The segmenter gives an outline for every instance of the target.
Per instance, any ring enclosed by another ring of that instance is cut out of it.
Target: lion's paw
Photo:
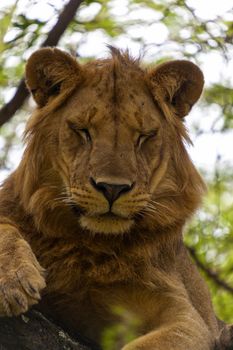
[[[10,262],[6,270],[6,264],[4,269],[0,269],[0,316],[16,316],[27,311],[29,307],[37,303],[40,299],[40,293],[42,289],[46,286],[45,280],[43,276],[44,271],[34,257],[33,261],[24,261],[20,263],[17,267],[15,262]]]

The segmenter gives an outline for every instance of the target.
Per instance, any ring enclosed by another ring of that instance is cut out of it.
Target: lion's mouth
[[[84,213],[83,209],[78,206],[74,204],[72,204],[71,207],[73,214],[77,215],[75,216],[79,216]]]
[[[81,227],[93,233],[110,234],[121,234],[129,231],[133,225],[134,221],[132,218],[128,218],[114,213],[110,211],[100,214],[88,213],[78,206],[76,205],[72,205],[72,210],[79,220]]]
[[[112,212],[111,210],[107,212],[100,214],[87,214],[85,211],[85,210],[78,206],[73,204],[71,207],[72,209],[73,214],[74,214],[79,217],[82,215],[88,216],[89,217],[93,217],[107,219],[113,219],[115,220],[120,219],[124,219],[126,218],[122,215],[118,215]]]
[[[111,220],[123,219],[121,218],[126,219],[121,216],[115,214],[110,211],[109,212],[102,214],[98,215],[98,217],[105,219],[113,219]]]

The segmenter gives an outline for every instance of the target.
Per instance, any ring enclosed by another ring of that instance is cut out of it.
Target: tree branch
[[[41,47],[48,46],[56,46],[60,38],[67,28],[69,24],[73,19],[79,7],[83,0],[70,0],[68,4],[64,8],[62,12],[58,18],[57,22],[48,34],[46,40],[42,43]],[[25,85],[24,78],[20,82],[15,94],[12,99],[1,108],[0,113],[0,126],[1,126],[12,118],[14,114],[23,104],[26,98],[28,97],[29,93]]]
[[[226,290],[232,294],[233,294],[233,287],[228,284],[218,276],[218,274],[205,266],[200,260],[196,253],[195,249],[192,247],[187,246],[187,248],[190,254],[196,263],[199,268],[210,278],[219,286]]]
[[[97,350],[97,347],[91,345],[78,336],[74,337],[78,339],[72,338],[60,328],[46,318],[40,313],[36,311],[31,311],[26,314],[17,317],[5,318],[0,318],[0,350],[44,350],[44,349],[61,350],[67,349],[72,350]]]

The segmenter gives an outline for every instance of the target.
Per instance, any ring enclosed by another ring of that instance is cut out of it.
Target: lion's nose
[[[123,194],[128,192],[133,188],[133,184],[112,184],[104,182],[98,182],[91,178],[91,183],[95,189],[103,193],[103,194],[108,201],[110,205],[111,206],[113,202]]]

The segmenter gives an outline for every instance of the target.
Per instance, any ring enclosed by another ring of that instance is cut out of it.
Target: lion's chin
[[[122,234],[128,232],[132,226],[134,222],[132,219],[128,219],[114,216],[115,215],[103,216],[88,216],[82,215],[80,218],[80,224],[83,228],[88,230],[93,233],[108,234]]]

